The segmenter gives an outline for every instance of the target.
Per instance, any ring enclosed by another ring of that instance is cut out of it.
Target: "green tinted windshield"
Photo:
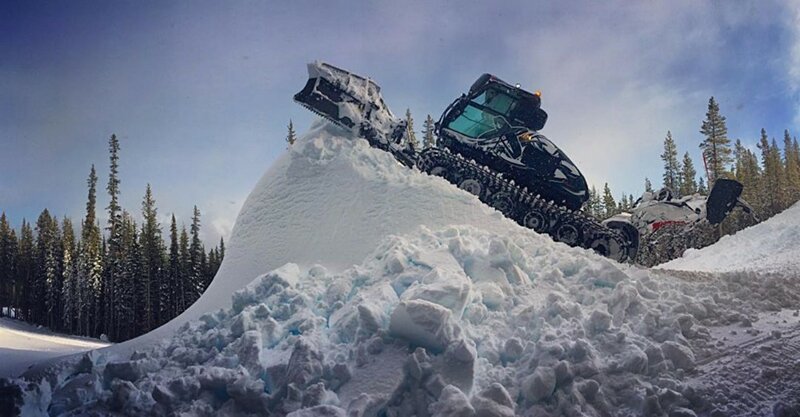
[[[505,123],[507,123],[508,117],[516,102],[514,98],[495,88],[489,88],[483,92],[472,100],[464,109],[462,113],[447,126],[449,128],[464,135],[476,138],[486,135],[489,132],[496,130]]]

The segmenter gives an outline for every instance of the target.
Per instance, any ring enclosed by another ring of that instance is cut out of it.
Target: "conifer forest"
[[[119,139],[113,134],[109,140],[109,169],[106,189],[110,202],[106,208],[107,222],[101,225],[97,208],[98,175],[93,164],[87,178],[87,197],[84,217],[77,222],[67,217],[60,218],[45,208],[35,221],[22,219],[18,229],[4,212],[0,215],[0,313],[63,333],[102,338],[114,342],[124,341],[145,333],[171,320],[197,300],[212,280],[225,255],[224,240],[208,250],[200,237],[201,212],[195,205],[188,231],[185,225],[178,225],[174,213],[166,231],[159,222],[156,202],[149,184],[135,213],[120,206]]]

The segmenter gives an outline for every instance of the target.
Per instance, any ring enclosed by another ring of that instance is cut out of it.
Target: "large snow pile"
[[[501,214],[485,206],[469,194],[453,187],[444,180],[421,175],[397,163],[390,154],[371,148],[365,140],[352,140],[342,129],[320,120],[267,170],[246,200],[235,224],[224,261],[217,275],[201,298],[179,317],[157,330],[132,341],[115,346],[115,351],[127,351],[169,335],[180,325],[209,311],[227,306],[232,292],[246,285],[256,276],[290,262],[301,264],[323,263],[330,268],[341,270],[360,262],[389,234],[407,233],[422,226],[433,227],[454,224],[482,225],[487,228],[496,228],[506,221]]]
[[[688,249],[682,257],[661,265],[657,268],[677,270],[718,272],[737,271],[753,271],[763,273],[795,273],[800,270],[800,257],[797,252],[800,247],[800,204],[796,204],[783,212],[761,223],[728,236],[724,236],[716,244],[700,249]]]
[[[172,337],[157,345],[139,344],[131,354],[113,350],[88,353],[80,362],[24,386],[25,413],[32,415],[121,415],[460,416],[695,415],[693,410],[726,414],[727,385],[709,385],[696,370],[730,346],[718,330],[758,321],[762,313],[799,305],[800,282],[777,275],[758,278],[742,274],[684,278],[616,264],[585,250],[569,247],[516,225],[445,182],[399,166],[388,155],[369,148],[364,141],[339,137],[336,130],[320,125],[264,177],[239,218],[233,242],[238,254],[227,257],[203,304],[215,307],[177,329]],[[800,370],[775,364],[772,372],[752,376],[774,381]],[[768,400],[788,402],[800,387],[794,386]],[[761,413],[761,403],[747,403],[739,408]],[[786,326],[797,325],[797,319],[789,314]]]

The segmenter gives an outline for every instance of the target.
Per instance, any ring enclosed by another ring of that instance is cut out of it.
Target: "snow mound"
[[[682,257],[660,265],[656,268],[677,270],[715,272],[746,271],[765,273],[792,273],[800,270],[800,257],[797,252],[800,247],[800,204],[795,204],[790,208],[763,222],[743,230],[735,234],[722,237],[716,244],[700,249],[688,249]]]
[[[498,212],[483,205],[476,198],[441,179],[422,174],[398,164],[390,154],[370,147],[366,140],[352,138],[343,130],[327,122],[319,121],[267,170],[246,200],[237,218],[223,263],[217,275],[201,298],[180,316],[159,330],[123,347],[145,344],[156,336],[168,336],[178,326],[207,312],[226,306],[232,292],[246,285],[253,277],[291,262],[303,265],[323,262],[328,268],[340,270],[361,262],[387,235],[411,232],[421,226],[440,227],[455,224],[480,225],[489,229],[505,227],[511,223]]]
[[[400,166],[387,154],[370,148],[365,141],[348,139],[336,128],[320,123],[263,177],[240,214],[226,261],[206,294],[158,344],[128,343],[129,352],[116,349],[89,353],[78,363],[24,385],[25,415],[143,415],[254,416],[530,416],[689,415],[718,411],[698,370],[729,346],[717,330],[742,322],[757,323],[760,312],[784,309],[800,303],[800,281],[775,274],[757,279],[745,273],[682,280],[665,271],[650,271],[617,264],[584,249],[571,248],[519,226],[444,181]]]
[[[569,415],[686,415],[709,404],[700,388],[685,381],[703,359],[712,356],[716,345],[708,326],[728,325],[748,317],[746,312],[735,312],[734,306],[760,307],[751,300],[780,303],[769,307],[777,310],[800,301],[800,284],[779,278],[760,282],[741,276],[731,276],[716,282],[691,282],[652,276],[645,270],[621,270],[618,265],[584,251],[565,253],[562,246],[521,228],[493,232],[470,226],[453,226],[385,238],[362,263],[337,273],[321,265],[300,266],[291,262],[258,277],[233,294],[228,308],[205,314],[181,327],[170,341],[135,352],[125,359],[93,354],[58,378],[26,393],[27,406],[55,415],[124,412],[128,415],[210,415],[367,416],[390,415],[455,416]],[[781,289],[781,297],[756,292],[756,288]]]

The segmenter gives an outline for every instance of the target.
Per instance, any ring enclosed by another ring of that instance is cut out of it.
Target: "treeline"
[[[782,149],[774,137],[770,140],[765,129],[761,129],[757,150],[752,150],[743,145],[741,139],[736,139],[732,145],[728,136],[726,117],[721,115],[718,104],[712,96],[709,101],[705,120],[701,123],[700,132],[704,138],[699,145],[703,159],[703,165],[708,185],[701,174],[698,178],[694,163],[687,151],[679,160],[679,152],[671,133],[667,132],[660,157],[663,163],[662,186],[670,189],[676,198],[697,193],[706,195],[717,177],[735,179],[744,185],[742,197],[753,207],[758,218],[766,219],[784,210],[800,199],[800,148],[796,137],[792,137],[787,129],[783,132]],[[593,187],[585,210],[601,220],[631,209],[636,200],[633,195],[623,195],[616,201],[606,182],[601,194]],[[723,233],[730,233],[751,225],[754,220],[736,210],[723,224]],[[654,191],[649,179],[645,177],[644,184],[645,191]]]
[[[11,226],[4,212],[0,216],[0,313],[66,333],[96,337],[104,335],[112,342],[123,341],[147,332],[167,322],[185,310],[201,295],[216,273],[225,255],[224,240],[207,252],[200,236],[200,212],[195,205],[189,232],[184,225],[179,229],[173,213],[166,244],[157,216],[157,207],[148,183],[141,207],[142,222],[138,225],[133,216],[119,206],[120,182],[118,177],[119,141],[113,134],[109,140],[110,168],[107,189],[110,199],[107,224],[102,230],[96,215],[97,175],[93,164],[87,181],[88,193],[85,216],[77,230],[68,216],[60,220],[44,209],[34,224],[23,219],[19,232]]]

